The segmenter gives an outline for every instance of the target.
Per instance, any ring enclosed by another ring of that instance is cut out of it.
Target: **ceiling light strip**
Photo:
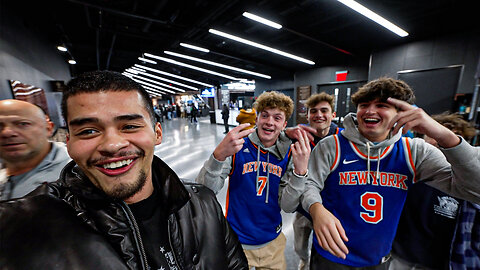
[[[227,38],[252,46],[265,50],[269,51],[273,53],[281,55],[292,59],[312,65],[315,65],[315,62],[283,51],[264,45],[248,40],[239,37],[226,33],[213,29],[209,29],[210,33],[214,34]]]
[[[168,51],[164,51],[165,54],[167,54],[179,57],[186,59],[203,63],[228,69],[248,74],[253,75],[264,78],[271,79],[271,76],[251,71],[239,68],[214,62],[190,56]]]
[[[132,75],[135,77],[142,80],[157,84],[164,87],[170,88],[174,90],[180,91],[181,92],[185,92],[185,90],[175,87],[159,82],[154,80],[143,77],[139,75]]]
[[[244,12],[242,15],[245,17],[250,19],[261,23],[274,28],[277,29],[281,29],[282,27],[282,25],[259,16],[248,12]]]
[[[208,53],[209,51],[210,53],[210,50],[200,47],[184,43],[180,43],[180,47],[181,46],[192,49]]]
[[[397,26],[369,9],[358,3],[352,0],[337,0],[341,3],[347,6],[377,23],[398,35],[401,37],[404,37],[410,35],[406,31]]]
[[[241,80],[241,79],[221,73],[206,69],[191,65],[181,62],[175,60],[146,53],[145,52],[145,56],[157,59],[162,61],[181,66],[192,69],[211,74],[217,76],[226,78],[232,80]]]
[[[152,60],[141,57],[138,57],[138,59],[144,62],[150,63],[152,64],[156,64],[158,63]]]
[[[187,88],[198,91],[199,89],[195,87],[188,85],[175,81],[171,80],[161,77],[147,73],[144,71],[136,71],[140,74],[150,77],[167,82],[174,84],[176,84],[184,87]],[[133,69],[136,70],[138,69]]]
[[[137,78],[132,77],[137,75],[132,75],[131,79],[139,83],[143,86],[146,87],[144,86],[149,86],[156,89],[164,91],[170,93],[175,94],[175,92],[152,84],[145,82]]]
[[[159,69],[155,69],[147,67],[137,64],[135,64],[135,67],[140,68],[154,72],[164,75],[180,79],[205,86],[209,87],[213,87],[213,85],[208,84],[195,80],[191,79],[181,76],[158,70]]]

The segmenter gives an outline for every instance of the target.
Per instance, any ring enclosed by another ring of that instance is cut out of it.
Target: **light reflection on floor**
[[[164,160],[178,175],[181,179],[189,181],[194,181],[203,164],[209,157],[214,150],[216,146],[224,137],[223,133],[224,129],[223,125],[210,124],[209,118],[199,118],[199,123],[191,123],[185,119],[175,118],[172,120],[166,120],[162,123],[163,133],[162,144],[155,147],[155,154]],[[287,263],[287,269],[292,270],[297,269],[298,261],[298,256],[294,253],[293,246],[293,230],[292,228],[293,214],[282,213],[283,219],[283,231],[287,238],[287,247],[285,252]],[[224,209],[226,198],[226,191],[227,183],[216,197]]]

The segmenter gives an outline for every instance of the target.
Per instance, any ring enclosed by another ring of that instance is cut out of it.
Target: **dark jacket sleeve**
[[[204,209],[211,209],[208,211],[215,211],[214,217],[216,217],[218,226],[212,226],[212,224],[208,227],[203,229],[209,231],[212,227],[216,227],[223,232],[220,233],[224,238],[223,242],[225,249],[223,252],[225,252],[228,268],[225,269],[238,270],[243,269],[248,270],[248,263],[242,247],[235,232],[233,230],[224,216],[222,209],[216,198],[215,194],[209,189],[202,185],[194,184],[194,190],[196,187],[196,195],[208,206]],[[204,232],[213,235],[216,233],[215,232],[212,231],[208,232]]]

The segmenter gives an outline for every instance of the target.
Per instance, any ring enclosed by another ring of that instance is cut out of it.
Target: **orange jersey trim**
[[[375,159],[382,158],[388,151],[391,147],[392,146],[389,146],[385,148],[385,149],[380,156],[381,157],[375,156],[370,156],[370,159]],[[354,147],[358,154],[360,154],[362,157],[367,158],[368,158],[368,156],[361,152],[355,144],[356,143],[351,142],[351,143]]]
[[[330,170],[331,171],[335,168],[338,163],[340,156],[340,147],[337,135],[333,135],[333,136],[335,140],[335,156],[333,164],[331,165]]]
[[[410,143],[408,138],[405,138],[406,146],[407,146],[408,156],[408,160],[410,164],[413,171],[413,177],[412,182],[415,183],[416,181],[416,170],[413,161],[413,159],[411,151]]]
[[[227,191],[226,198],[225,213],[225,218],[227,218],[229,203],[229,193],[230,189],[229,191],[230,185],[230,178],[229,176]]]

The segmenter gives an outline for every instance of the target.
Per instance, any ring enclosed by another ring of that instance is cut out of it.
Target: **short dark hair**
[[[307,107],[309,109],[314,107],[321,102],[326,102],[330,105],[332,113],[333,111],[334,113],[334,96],[332,95],[330,95],[325,92],[321,92],[321,93],[316,94],[309,97],[306,102],[305,104]]]
[[[415,100],[415,96],[412,90],[408,84],[401,80],[394,79],[385,77],[382,77],[375,80],[371,81],[359,88],[357,92],[352,95],[351,100],[356,107],[360,103],[369,102],[378,99],[382,102],[387,102],[387,99],[390,97],[404,101],[410,104],[414,104]]]
[[[149,114],[153,127],[155,127],[156,121],[152,102],[148,93],[140,84],[125,76],[120,73],[111,71],[93,71],[84,73],[69,81],[67,85],[66,91],[64,91],[61,104],[62,114],[68,127],[68,122],[67,117],[68,113],[67,102],[68,98],[83,93],[92,93],[112,91],[116,92],[119,91],[136,91],[141,95],[145,108]]]

